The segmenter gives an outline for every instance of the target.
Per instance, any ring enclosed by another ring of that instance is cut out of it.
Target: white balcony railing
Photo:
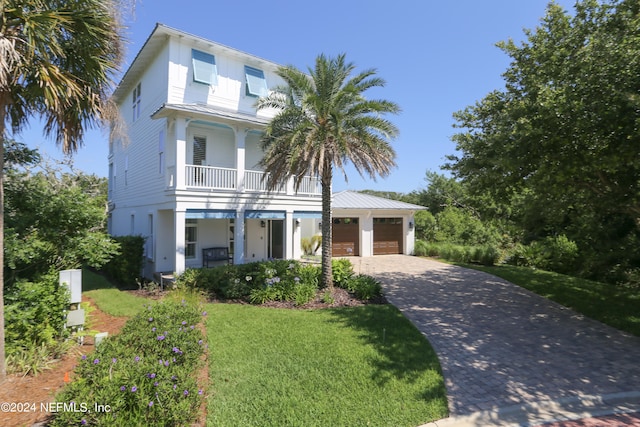
[[[186,187],[204,188],[211,189],[220,189],[233,190],[237,188],[237,173],[236,169],[205,166],[191,165],[185,165],[185,174],[186,172],[185,183]]]
[[[190,188],[228,190],[238,190],[237,169],[194,165],[185,165],[185,187]],[[244,191],[267,193],[267,180],[262,178],[267,174],[262,171],[245,170],[244,175]],[[304,195],[320,195],[321,191],[320,182],[318,178],[306,176],[301,179],[298,191],[291,194]],[[287,193],[295,187],[293,185],[287,191],[287,185],[283,185],[274,191],[276,193]],[[176,185],[173,178],[174,168],[169,175],[167,184],[170,189]]]
[[[267,192],[267,180],[268,174],[262,171],[257,171],[245,170],[245,178],[244,187],[246,191],[250,191]],[[275,192],[282,193],[286,192],[286,186],[284,185],[279,188],[275,190]],[[265,178],[265,174],[267,175]]]
[[[315,195],[321,194],[321,183],[319,178],[309,176],[305,176],[301,178],[301,182],[299,182],[299,186],[296,194]]]

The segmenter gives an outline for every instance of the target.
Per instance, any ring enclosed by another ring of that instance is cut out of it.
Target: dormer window
[[[210,54],[194,49],[192,49],[193,77],[193,81],[196,82],[209,85],[217,85],[217,69],[214,56]]]
[[[138,84],[134,89],[132,98],[133,116],[132,115],[133,121],[135,121],[140,117],[141,109],[141,83],[138,83]]]
[[[246,95],[249,96],[260,97],[264,97],[268,95],[268,89],[264,73],[262,70],[247,66],[245,66],[246,84]]]

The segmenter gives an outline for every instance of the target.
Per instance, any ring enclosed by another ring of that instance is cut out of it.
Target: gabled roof
[[[347,190],[332,194],[332,209],[364,209],[397,210],[426,210],[426,207],[389,199],[356,192]]]
[[[214,49],[219,52],[223,52],[228,55],[240,58],[249,65],[271,69],[276,69],[279,65],[273,62],[239,50],[204,38],[181,30],[176,29],[160,23],[157,23],[153,30],[135,57],[116,88],[113,93],[113,97],[118,103],[124,95],[129,93],[137,83],[140,77],[153,59],[161,50],[170,38],[176,38],[188,43],[201,46],[208,49]]]

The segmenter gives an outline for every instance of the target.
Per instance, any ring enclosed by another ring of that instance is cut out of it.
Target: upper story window
[[[262,70],[247,66],[245,66],[246,86],[246,95],[251,96],[259,97],[263,97],[268,95],[268,89],[264,73]]]
[[[139,84],[134,88],[132,100],[133,110],[133,121],[135,121],[140,117],[141,103],[141,83],[137,83]]]
[[[214,56],[210,54],[193,49],[192,50],[193,76],[193,81],[209,85],[217,85],[217,69]]]

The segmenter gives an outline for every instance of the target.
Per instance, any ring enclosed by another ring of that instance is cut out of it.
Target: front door
[[[268,241],[269,243],[268,254],[269,258],[276,259],[284,259],[284,220],[269,220],[269,237]]]

